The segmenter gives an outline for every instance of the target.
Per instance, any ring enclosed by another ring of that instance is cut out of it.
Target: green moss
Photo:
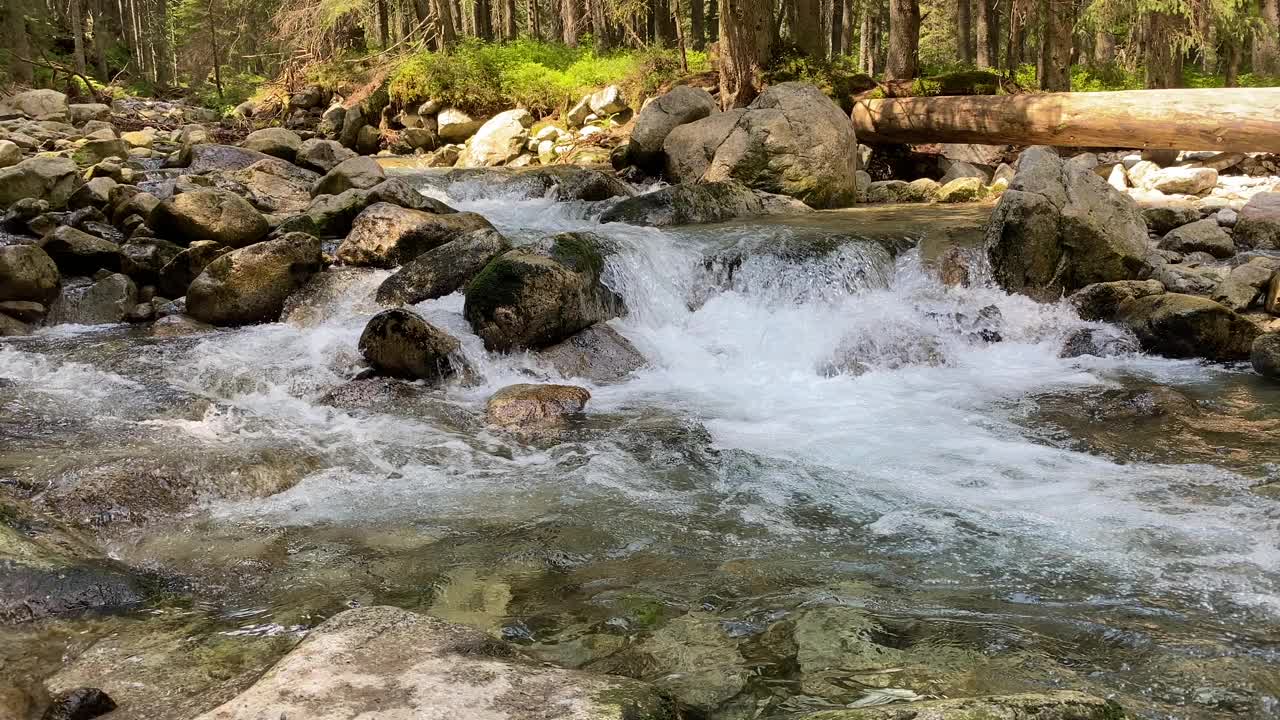
[[[496,258],[487,265],[466,285],[464,292],[466,299],[465,315],[470,319],[475,313],[482,317],[488,317],[498,307],[514,304],[519,296],[519,291],[523,284],[523,275],[512,258],[504,255]]]
[[[605,260],[598,243],[592,235],[577,233],[565,233],[555,237],[551,252],[551,257],[558,262],[578,272],[586,272],[597,278],[603,271]]]

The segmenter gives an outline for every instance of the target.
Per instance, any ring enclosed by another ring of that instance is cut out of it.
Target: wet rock
[[[43,318],[47,311],[46,306],[38,302],[17,300],[0,301],[0,313],[24,323],[33,323]]]
[[[1073,691],[1060,690],[1042,693],[933,700],[903,704],[897,703],[874,707],[820,711],[802,716],[801,720],[903,720],[905,716],[915,720],[1113,720],[1127,716],[1124,710],[1115,702]]]
[[[720,113],[674,128],[663,142],[668,174],[679,182],[736,180],[754,189],[795,197],[816,208],[843,207],[856,201],[857,141],[847,115],[817,88],[802,83],[788,82],[771,86],[746,108]]]
[[[99,688],[82,687],[59,695],[42,715],[41,720],[89,720],[112,712],[117,706],[114,700],[105,692]]]
[[[208,189],[182,193],[159,204],[152,214],[152,223],[156,232],[185,244],[195,240],[212,240],[224,245],[239,248],[255,242],[265,236],[270,228],[265,218],[243,197],[226,190]]]
[[[159,269],[157,284],[160,291],[165,297],[184,297],[191,283],[204,269],[209,263],[233,249],[219,243],[208,240],[199,240],[191,243],[187,248],[183,249]]]
[[[0,337],[13,337],[26,335],[30,334],[32,329],[28,324],[6,314],[0,313]]]
[[[51,306],[46,320],[47,324],[80,324],[85,325],[118,323],[124,321],[137,303],[137,289],[133,281],[123,274],[115,273],[94,281],[87,278],[65,282],[61,293]]]
[[[954,179],[943,184],[936,193],[935,200],[940,203],[952,203],[973,202],[986,198],[987,190],[982,179],[977,177],[968,176]]]
[[[1216,258],[1227,258],[1236,254],[1236,249],[1231,237],[1219,225],[1215,219],[1204,219],[1180,226],[1164,235],[1159,243],[1158,248],[1181,253],[1205,252]]]
[[[601,282],[607,245],[601,238],[587,233],[564,233],[535,244],[508,251],[488,264],[465,288],[464,315],[489,350],[503,352],[548,346],[592,325],[609,319],[623,312],[621,300]]]
[[[303,285],[322,265],[321,243],[315,237],[301,233],[289,233],[279,238],[260,242],[225,254],[211,261],[191,284],[186,293],[186,312],[195,319],[219,326],[272,322],[279,318],[287,296]]]
[[[109,158],[129,159],[129,146],[124,140],[113,138],[111,139],[90,139],[74,151],[72,158],[77,164],[83,167],[91,166]]]
[[[219,180],[228,180],[235,185],[231,188],[241,193],[257,209],[265,213],[280,215],[304,212],[312,201],[310,190],[317,177],[315,173],[277,159],[268,159],[224,176]]]
[[[165,240],[155,238],[139,237],[131,240],[120,246],[120,268],[123,273],[142,283],[156,283],[163,268],[185,250],[180,246]]]
[[[462,143],[476,133],[484,123],[483,118],[477,119],[466,113],[456,108],[449,107],[441,110],[436,114],[438,128],[437,133],[442,141],[452,143]]]
[[[461,346],[456,339],[432,325],[415,312],[401,308],[380,312],[369,321],[360,337],[359,350],[372,367],[380,374],[409,379],[422,379],[435,382],[455,373],[454,360]]]
[[[533,117],[527,110],[517,109],[500,113],[484,123],[471,138],[458,161],[458,165],[465,168],[503,165],[513,160],[521,154],[528,140],[528,128],[533,124]]]
[[[493,230],[492,226],[482,216],[472,213],[434,214],[381,202],[369,206],[356,217],[346,238],[337,250],[337,258],[347,265],[381,267],[393,267],[409,261],[462,235],[478,230]]]
[[[611,207],[601,215],[601,222],[620,222],[637,225],[662,227],[666,226],[721,222],[738,218],[782,214],[808,213],[811,209],[802,202],[783,196],[753,190],[735,181],[680,184],[668,186],[659,190],[624,199]]]
[[[910,183],[899,180],[874,181],[866,188],[865,201],[871,203],[919,203],[931,201],[932,197],[933,186],[917,182]]]
[[[69,226],[61,225],[40,240],[40,246],[53,260],[61,272],[68,274],[89,274],[101,268],[116,270],[120,269],[120,248],[116,244]]]
[[[1115,319],[1135,334],[1145,350],[1169,357],[1199,357],[1225,362],[1247,360],[1253,340],[1262,332],[1255,324],[1220,304],[1206,298],[1175,293],[1167,293],[1137,298],[1121,303]]]
[[[67,96],[60,92],[49,89],[37,89],[21,92],[0,101],[0,110],[6,110],[19,113],[33,119],[43,119],[63,121],[69,118],[70,111]]]
[[[356,157],[356,153],[344,147],[336,141],[317,138],[312,138],[301,143],[296,150],[295,161],[299,166],[321,173],[327,173],[343,162]]]
[[[647,363],[646,358],[625,338],[607,324],[600,323],[576,333],[565,340],[539,352],[538,357],[546,361],[565,378],[582,378],[597,383],[620,382]]]
[[[454,209],[435,199],[426,197],[400,179],[390,179],[366,190],[352,189],[336,195],[322,195],[315,198],[304,213],[282,224],[281,229],[297,229],[290,226],[295,223],[307,231],[326,237],[344,237],[350,232],[354,219],[369,206],[380,202],[384,202],[406,208],[440,214],[455,213]]]
[[[283,715],[311,720],[350,720],[430,713],[448,714],[461,707],[472,717],[501,717],[510,720],[535,720],[547,717],[548,707],[577,720],[612,717],[634,720],[674,720],[675,712],[650,686],[634,681],[542,666],[528,659],[516,648],[473,629],[391,607],[370,607],[344,611],[311,631],[307,638],[250,688],[235,699],[203,715],[196,720],[248,720]]]
[[[29,198],[47,201],[51,208],[61,208],[82,183],[79,169],[73,160],[62,157],[35,156],[8,167],[0,168],[0,207],[7,207],[20,200]]]
[[[384,171],[376,161],[368,157],[353,157],[338,164],[319,180],[312,189],[312,196],[328,194],[335,195],[350,189],[368,189],[386,180]]]
[[[111,191],[119,184],[114,180],[108,177],[96,177],[87,182],[74,192],[68,200],[68,207],[72,210],[87,207],[103,208],[109,204],[111,197]]]
[[[1163,284],[1168,292],[1201,295],[1209,295],[1229,274],[1225,268],[1205,265],[1199,262],[1189,261],[1182,263],[1168,263],[1158,262],[1153,264],[1152,278]]]
[[[201,174],[213,171],[232,171],[244,169],[271,156],[251,149],[219,144],[184,144],[176,159],[175,167],[186,168],[191,174]]]
[[[1120,305],[1129,300],[1165,292],[1164,286],[1156,280],[1130,280],[1091,284],[1072,294],[1068,299],[1083,319],[1090,321],[1109,321],[1114,319]]]
[[[354,146],[358,153],[365,155],[371,155],[375,154],[379,151],[382,139],[380,131],[376,127],[366,124],[359,128]]]
[[[684,85],[680,85],[643,106],[638,115],[629,140],[630,156],[635,163],[653,172],[660,171],[662,164],[663,143],[672,130],[681,125],[697,121],[719,111],[718,103],[705,89]]]
[[[663,626],[640,646],[643,651],[653,657],[662,674],[655,684],[681,702],[703,712],[709,712],[742,691],[746,684],[745,661],[736,645],[723,631],[718,618],[706,613],[694,612],[675,619]]]
[[[270,127],[251,132],[243,142],[243,146],[248,149],[276,157],[289,162],[294,162],[303,141],[297,134],[290,130],[278,127]]]
[[[851,694],[848,689],[831,681],[852,676],[852,680],[863,685],[879,686],[883,684],[882,676],[877,671],[899,665],[902,659],[900,651],[874,642],[874,637],[884,632],[879,624],[862,610],[846,607],[822,607],[806,611],[794,622],[793,639],[797,649],[796,658],[801,674],[801,689],[806,694],[835,698]],[[857,670],[865,670],[865,675],[859,676]]]
[[[634,194],[627,185],[611,175],[596,169],[565,165],[513,170],[487,169],[455,169],[441,175],[441,187],[454,195],[468,196],[470,187],[480,188],[486,195],[510,196],[523,199],[548,197],[561,201],[579,200],[599,201],[617,197],[629,197]]]
[[[1071,358],[1083,356],[1110,357],[1140,352],[1140,344],[1130,332],[1113,326],[1107,326],[1102,328],[1087,327],[1074,330],[1064,339],[1063,346],[1059,353],[1060,358]]]
[[[510,249],[510,243],[494,229],[481,229],[468,232],[410,260],[379,286],[376,297],[378,302],[385,305],[416,303],[450,294],[461,288],[493,259]]]
[[[210,332],[216,330],[214,326],[185,315],[175,314],[158,318],[151,325],[150,334],[154,337],[166,338],[171,337],[179,337]]]
[[[1136,204],[1089,170],[1067,168],[1052,149],[1034,146],[1021,154],[1015,179],[996,206],[987,234],[987,252],[996,281],[1007,291],[1022,293],[1041,300],[1051,300],[1093,283],[1143,278],[1150,271],[1146,227]]]
[[[1142,215],[1150,231],[1162,236],[1175,229],[1194,222],[1200,219],[1201,215],[1199,208],[1194,203],[1187,201],[1174,201],[1143,208]]]
[[[1259,335],[1253,342],[1250,352],[1250,361],[1255,372],[1270,379],[1280,380],[1280,333],[1272,332]]]
[[[1233,231],[1233,237],[1237,246],[1243,249],[1280,250],[1280,192],[1261,192],[1254,195],[1239,211],[1237,221]]]
[[[486,418],[489,423],[502,427],[518,429],[531,429],[562,424],[568,415],[581,412],[590,398],[590,392],[578,386],[547,384],[517,384],[502,388],[490,397],[486,405]]]
[[[60,279],[58,269],[54,261],[45,250],[33,245],[0,246],[0,301],[33,301],[47,305],[57,297]]]

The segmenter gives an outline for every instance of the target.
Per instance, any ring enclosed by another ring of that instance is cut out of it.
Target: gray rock
[[[865,192],[865,201],[871,203],[915,203],[928,202],[934,198],[934,194],[938,188],[936,182],[929,180],[925,182],[917,181],[909,182],[898,180],[872,181]]]
[[[85,278],[73,283],[69,281],[65,284],[59,297],[53,302],[46,320],[47,324],[78,324],[87,325],[116,323],[123,322],[137,303],[137,290],[133,281],[123,274],[115,273],[96,281]]]
[[[32,245],[0,246],[0,301],[30,301],[48,305],[58,296],[60,279],[58,269],[53,259],[42,248]]]
[[[74,161],[65,157],[35,156],[8,167],[0,168],[0,207],[6,207],[20,200],[29,198],[44,200],[54,209],[61,208],[82,183],[79,169]]]
[[[350,189],[368,189],[382,182],[386,179],[383,169],[376,161],[368,157],[353,157],[338,164],[319,180],[312,189],[312,196],[327,194],[335,195]]]
[[[599,201],[617,197],[630,197],[635,193],[624,183],[612,175],[597,169],[565,165],[560,166],[525,168],[514,170],[492,169],[456,169],[445,172],[436,179],[437,186],[455,196],[468,197],[475,187],[487,195],[507,196],[524,199],[533,198],[550,198],[560,201],[580,200],[587,201]]]
[[[1203,265],[1189,262],[1190,263],[1154,263],[1151,278],[1158,281],[1170,292],[1199,295],[1208,295],[1221,282],[1226,278],[1228,271],[1224,268]]]
[[[90,139],[73,152],[73,159],[78,165],[88,167],[109,158],[129,159],[129,146],[124,140],[113,138],[111,139]]]
[[[1201,217],[1200,211],[1194,202],[1184,201],[1167,202],[1144,208],[1142,214],[1149,230],[1161,236],[1179,227],[1198,221]]]
[[[227,188],[241,193],[257,209],[268,214],[287,215],[305,211],[312,201],[311,188],[318,177],[315,173],[279,159],[270,158],[254,164],[242,170],[222,174],[216,182],[229,182]]]
[[[0,168],[9,167],[16,164],[22,160],[22,151],[17,145],[8,140],[0,139]]]
[[[342,130],[346,115],[346,109],[339,104],[333,105],[326,109],[322,115],[321,121],[317,127],[317,133],[328,138],[336,138]]]
[[[1204,252],[1216,258],[1227,258],[1236,254],[1236,249],[1231,237],[1219,225],[1215,219],[1205,219],[1187,224],[1170,231],[1159,242],[1158,248],[1181,253]]]
[[[1216,185],[1218,177],[1217,171],[1211,168],[1172,167],[1166,168],[1159,168],[1148,162],[1141,162],[1128,170],[1129,177],[1139,189],[1152,190],[1167,194],[1177,194],[1198,195],[1206,193]]]
[[[943,159],[941,163],[944,173],[938,182],[943,185],[960,178],[974,178],[978,180],[980,185],[985,185],[988,181],[989,177],[986,171],[967,162]]]
[[[666,138],[675,127],[700,120],[718,111],[718,105],[712,96],[704,89],[685,85],[680,85],[643,106],[636,119],[629,141],[631,158],[637,164],[652,171],[661,170],[663,145]]]
[[[493,229],[480,229],[466,233],[410,260],[379,286],[376,296],[378,302],[386,305],[399,304],[413,304],[453,293],[462,287],[494,258],[510,249],[510,245],[502,235]]]
[[[366,190],[356,189],[347,190],[337,195],[322,195],[314,198],[303,215],[295,219],[305,231],[325,237],[343,237],[348,234],[355,218],[370,205],[380,202],[385,202],[412,209],[442,214],[457,212],[443,203],[418,192],[402,180],[393,178]]]
[[[152,323],[150,333],[154,337],[181,337],[214,331],[216,327],[182,314],[165,315],[157,319]]]
[[[1118,310],[1117,321],[1133,332],[1145,350],[1169,357],[1200,357],[1223,362],[1247,360],[1254,340],[1261,332],[1257,325],[1220,304],[1206,298],[1176,293],[1165,293],[1138,298],[1122,303]]]
[[[1120,305],[1129,300],[1165,292],[1165,287],[1157,280],[1126,280],[1091,284],[1073,293],[1068,299],[1083,319],[1089,321],[1112,321],[1116,317]]]
[[[623,311],[622,301],[601,282],[608,242],[588,233],[565,233],[534,244],[509,251],[495,259],[466,285],[464,315],[489,350],[504,352],[552,345],[594,324],[610,319]]]
[[[767,215],[792,214],[811,212],[810,208],[799,200],[753,190],[737,181],[691,183],[674,185],[625,199],[612,206],[601,215],[601,222],[620,222],[637,225],[662,227],[666,226],[721,222],[733,219]]]
[[[120,266],[119,245],[72,227],[63,225],[58,227],[41,239],[40,246],[54,261],[61,272],[68,274],[90,274],[99,269],[119,270]]]
[[[160,203],[152,213],[152,224],[157,233],[186,245],[194,240],[211,240],[233,247],[243,247],[257,241],[266,235],[270,228],[265,218],[244,198],[230,191],[214,189],[207,189],[182,193]]]
[[[302,233],[290,233],[282,237],[257,243],[224,254],[210,262],[191,284],[186,293],[186,312],[197,320],[219,326],[249,324],[275,321],[279,317],[288,296],[304,284],[323,265],[319,239]]]
[[[436,214],[402,207],[389,203],[380,202],[369,206],[356,217],[346,238],[337,249],[336,256],[342,262],[349,265],[379,267],[393,267],[409,261],[464,234],[477,230],[493,230],[492,226],[482,217],[473,213]]]
[[[278,127],[271,127],[258,130],[249,134],[243,142],[243,146],[248,149],[276,157],[289,162],[294,162],[302,145],[302,140],[297,133],[287,129]]]
[[[600,323],[576,333],[565,340],[538,352],[538,357],[549,363],[564,378],[582,378],[598,384],[620,382],[647,363],[646,358],[625,338],[608,325]]]
[[[488,423],[506,428],[526,431],[558,426],[565,423],[569,415],[581,412],[592,395],[584,388],[567,385],[545,384],[517,384],[503,387],[489,398],[486,404],[486,419]]]
[[[368,122],[361,105],[358,104],[345,110],[338,134],[337,139],[342,145],[348,148],[355,149],[359,140],[360,131]]]
[[[86,207],[104,208],[109,204],[111,197],[111,191],[119,184],[114,180],[108,177],[95,177],[87,182],[74,192],[68,200],[68,209],[78,209]]]
[[[66,94],[50,89],[37,89],[22,92],[0,101],[0,109],[15,111],[33,119],[44,119],[64,121],[70,116],[70,109]]]
[[[1135,337],[1125,329],[1112,326],[1106,326],[1102,328],[1087,327],[1074,330],[1064,339],[1063,346],[1058,356],[1062,358],[1071,358],[1085,356],[1108,357],[1136,353],[1140,350],[1140,345]]]
[[[1239,212],[1237,222],[1234,228],[1233,237],[1238,247],[1243,249],[1280,250],[1280,192],[1262,192],[1254,195]]]
[[[505,165],[519,156],[523,151],[528,139],[528,128],[533,124],[533,117],[527,110],[517,109],[503,112],[486,121],[469,140],[466,148],[460,156],[457,165],[464,168],[483,167]]]
[[[120,246],[120,270],[141,284],[155,284],[159,278],[161,270],[181,253],[185,252],[184,248],[163,239],[141,237],[132,239]]]
[[[1135,203],[1089,170],[1067,168],[1052,149],[1033,146],[1020,156],[1014,181],[998,202],[987,232],[986,248],[995,279],[1006,291],[1022,293],[1038,299],[1051,300],[1093,283],[1143,278],[1150,272],[1146,227]]]
[[[1251,345],[1250,361],[1254,370],[1259,374],[1273,380],[1280,380],[1280,333],[1273,332],[1259,335]]]
[[[356,137],[355,146],[354,146],[358,153],[365,155],[372,155],[377,153],[380,149],[382,140],[380,130],[376,127],[367,124],[360,127]]]
[[[335,141],[318,138],[313,138],[302,142],[296,151],[295,161],[299,166],[322,173],[327,173],[342,162],[357,157],[355,153]]]
[[[456,108],[449,107],[441,110],[436,114],[437,124],[437,133],[441,140],[450,143],[460,143],[465,141],[477,132],[484,123],[484,118],[477,119],[463,111]]]
[[[366,360],[379,374],[410,379],[420,379],[436,382],[455,373],[455,362],[460,363],[460,344],[456,339],[432,325],[415,312],[400,307],[378,313],[367,324],[359,340],[359,349]]]
[[[667,156],[667,173],[679,182],[736,180],[754,189],[795,197],[816,208],[841,207],[856,202],[857,143],[851,122],[843,111],[814,86],[789,81],[769,87],[746,109],[716,114],[675,128],[667,136],[662,146]]]
[[[675,710],[649,686],[633,680],[548,667],[525,657],[520,650],[477,630],[395,608],[375,606],[344,611],[310,631],[305,639],[250,688],[232,700],[195,720],[258,720],[267,716],[327,720],[374,719],[437,713],[444,717],[463,707],[467,716],[530,720],[547,719],[549,707],[566,720],[593,720],[597,718],[626,718],[630,720],[675,720]]]
[[[604,117],[622,112],[627,109],[628,105],[622,94],[621,89],[616,85],[610,85],[595,92],[588,96],[587,102],[593,113],[600,117]]]
[[[188,144],[183,146],[176,159],[175,167],[186,168],[191,174],[200,174],[212,171],[231,171],[243,169],[272,156],[247,148],[208,143],[206,144]]]

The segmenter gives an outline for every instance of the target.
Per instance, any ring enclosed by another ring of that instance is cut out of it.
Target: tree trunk
[[[960,62],[967,65],[972,63],[974,59],[973,23],[971,13],[971,0],[955,0],[955,19],[957,31],[957,56]]]
[[[86,73],[86,62],[83,38],[84,38],[84,25],[82,11],[83,0],[70,0],[69,7],[69,17],[73,38],[73,57],[75,69],[82,75]]]
[[[606,52],[612,49],[613,45],[608,19],[608,15],[603,0],[586,0],[589,4],[592,30],[595,48],[596,52]]]
[[[1181,16],[1160,12],[1150,12],[1146,18],[1144,43],[1145,51],[1146,87],[1153,89],[1176,88],[1182,86],[1183,62],[1183,53],[1177,40],[1187,21]]]
[[[1042,33],[1039,66],[1039,88],[1046,91],[1069,91],[1071,82],[1070,69],[1072,53],[1072,36],[1074,25],[1074,3],[1070,0],[1041,0]]]
[[[561,0],[560,7],[562,26],[562,41],[570,47],[577,47],[579,29],[581,21],[581,5],[580,0]]]
[[[1115,36],[1108,31],[1104,30],[1098,30],[1094,35],[1094,47],[1093,58],[1095,65],[1104,66],[1115,62],[1116,58],[1117,46]]]
[[[848,0],[834,0],[831,5],[830,40],[830,54],[832,58],[836,57],[843,54],[840,32],[846,5]]]
[[[719,38],[720,102],[724,109],[745,107],[757,96],[761,88],[761,72],[771,53],[773,36],[772,9],[769,0],[719,0]]]
[[[791,29],[796,46],[806,55],[813,58],[824,58],[827,54],[827,43],[829,39],[829,32],[824,32],[823,14],[821,0],[791,0],[794,8],[794,23]]]
[[[879,0],[865,0],[860,29],[859,66],[860,71],[868,75],[874,76],[877,71],[878,43],[880,32],[878,12],[879,6]]]
[[[843,0],[843,10],[840,28],[840,41],[841,55],[853,55],[853,35],[858,16],[858,0]],[[864,4],[868,1],[862,0]]]
[[[537,0],[528,0],[526,8],[527,14],[526,23],[529,36],[535,39],[541,39],[541,29],[539,21],[539,17]]]
[[[27,0],[6,0],[5,5],[0,11],[0,19],[3,23],[8,47],[13,51],[8,63],[9,75],[16,82],[29,85],[34,81],[34,72],[31,65],[18,59],[18,57],[30,57],[29,37],[26,21]]]
[[[1280,152],[1280,88],[1240,88],[1232,89],[1153,90],[1005,95],[917,97],[857,101],[851,114],[859,142],[914,144],[961,143],[1028,145],[1038,144],[1075,147],[1124,147],[1251,152]]]
[[[654,26],[654,37],[655,41],[665,47],[676,47],[677,34],[670,0],[653,0]]]
[[[889,0],[890,13],[889,20],[889,44],[885,75],[887,80],[913,79],[918,73],[918,55],[920,12],[918,0]]]
[[[1256,33],[1253,48],[1253,72],[1274,75],[1280,72],[1280,0],[1260,0],[1259,7],[1260,20],[1263,27]]]
[[[1032,7],[1031,0],[1012,0],[1010,11],[1010,19],[1008,37],[1008,45],[1006,51],[1006,69],[1010,75],[1015,73],[1020,65],[1024,62],[1028,23]]]
[[[718,0],[708,0],[706,10],[706,19],[704,24],[704,28],[707,35],[707,44],[719,43],[719,4]]]
[[[153,55],[153,65],[156,85],[160,87],[167,87],[172,84],[173,77],[171,71],[172,65],[170,57],[167,15],[167,2],[158,2],[151,16],[153,20],[155,36],[151,44]]]
[[[697,51],[702,51],[705,47],[706,42],[705,23],[705,4],[706,0],[691,0],[690,9],[690,40],[692,48]]]
[[[475,34],[477,38],[484,40],[493,40],[493,28],[489,0],[474,0],[473,11],[473,21]]]
[[[977,45],[976,60],[977,67],[986,69],[999,67],[999,49],[1000,43],[999,16],[993,0],[975,0]]]
[[[217,33],[217,25],[214,0],[208,0],[206,20],[211,44],[212,66],[217,94],[220,102],[223,100],[223,88],[221,78],[220,57]]]
[[[1239,82],[1238,77],[1243,54],[1239,38],[1230,38],[1226,42],[1222,52],[1222,61],[1224,80],[1224,85],[1229,88],[1237,87]]]
[[[517,10],[517,5],[516,0],[502,0],[502,35],[503,39],[508,41],[516,39],[518,35]]]

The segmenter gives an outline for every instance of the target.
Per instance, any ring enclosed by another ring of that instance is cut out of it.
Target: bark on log
[[[1205,150],[1247,152],[1280,152],[1280,88],[1234,88],[1026,94],[1009,96],[915,97],[856,100],[851,114],[859,141],[874,143],[964,143]]]

